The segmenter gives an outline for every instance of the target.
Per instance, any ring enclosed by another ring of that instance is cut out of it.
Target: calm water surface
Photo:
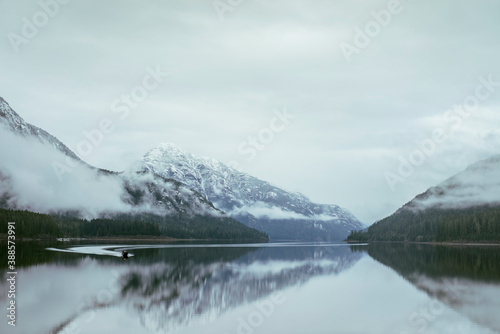
[[[0,325],[0,333],[121,333],[125,334],[158,333],[206,334],[301,333],[366,333],[401,334],[426,333],[452,334],[500,333],[500,247],[450,246],[385,244],[360,245],[291,243],[250,245],[246,244],[97,244],[79,242],[23,243],[17,245],[17,272],[16,293],[17,316],[15,329],[7,325],[8,286],[5,278],[0,284],[0,302],[5,310]],[[119,255],[126,248],[132,256],[124,262]],[[5,259],[0,266],[4,278],[7,270]]]

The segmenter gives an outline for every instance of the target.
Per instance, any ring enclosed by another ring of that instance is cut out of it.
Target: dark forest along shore
[[[500,333],[500,247],[405,244],[287,243],[252,244],[177,242],[167,243],[136,241],[104,242],[83,240],[67,242],[22,242],[17,245],[16,331],[30,333],[73,333],[117,332],[134,334],[162,332],[187,334],[208,333],[383,333],[411,334],[424,333],[465,333],[469,334]],[[7,308],[8,281],[0,283],[1,303]],[[7,332],[13,328],[4,321],[0,324],[0,332]],[[3,262],[0,267],[5,277],[8,268]],[[127,260],[123,261],[123,250],[128,252]]]

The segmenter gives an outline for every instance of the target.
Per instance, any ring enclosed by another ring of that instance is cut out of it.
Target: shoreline
[[[365,241],[349,240],[351,241],[344,240],[346,243],[355,245],[358,244],[382,243],[405,244],[420,244],[433,245],[456,246],[500,246],[500,242],[469,242],[465,241],[455,242],[450,241],[442,242],[431,241],[429,242],[404,241]]]
[[[32,241],[47,242],[64,242],[87,241],[91,242],[102,241],[146,241],[153,242],[151,241],[166,242],[196,242],[200,241],[219,242],[228,242],[251,243],[269,243],[269,241],[249,239],[191,239],[193,238],[186,239],[182,239],[163,236],[159,237],[141,236],[133,237],[119,236],[114,237],[91,237],[87,238],[83,237],[65,237],[43,238],[18,238],[17,241],[20,242],[28,242]],[[1,238],[0,242],[7,242],[6,238]]]
[[[420,242],[420,244],[443,245],[456,246],[500,246],[500,242],[452,242],[446,241],[448,242]]]
[[[191,239],[180,239],[168,237],[149,237],[143,236],[145,237],[94,237],[88,238],[70,237],[66,237],[51,239],[47,240],[54,240],[62,242],[71,241],[180,241],[193,240]],[[36,238],[32,240],[37,240]]]

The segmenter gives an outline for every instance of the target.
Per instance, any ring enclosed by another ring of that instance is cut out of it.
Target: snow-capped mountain
[[[18,155],[14,155],[6,149],[2,149],[2,163],[0,163],[0,172],[3,178],[0,184],[5,206],[11,208],[30,209],[42,212],[58,211],[66,209],[81,211],[84,216],[91,217],[107,212],[155,212],[163,214],[182,212],[189,213],[208,212],[219,215],[220,211],[215,209],[212,205],[196,192],[172,180],[166,180],[157,176],[143,173],[125,174],[120,175],[101,170],[85,163],[72,151],[55,137],[43,130],[24,121],[9,105],[4,99],[0,98],[0,121],[10,133],[3,132],[4,144],[10,142],[10,150],[17,151]],[[64,176],[63,182],[59,182],[53,168],[55,162],[63,163],[68,157],[76,163]],[[84,201],[82,205],[77,203],[86,195],[89,199],[98,197],[96,201]],[[21,191],[25,186],[37,191],[30,194]],[[101,196],[95,193],[104,191],[106,199]],[[86,182],[77,182],[75,178],[84,178]],[[33,178],[25,178],[28,175],[37,175]],[[53,195],[47,198],[41,194],[49,194]],[[85,203],[91,203],[90,207],[85,208]],[[23,178],[17,176],[22,171]],[[29,160],[31,164],[22,164]],[[31,181],[38,179],[39,183]],[[101,206],[97,201],[103,201]]]
[[[464,208],[489,204],[500,205],[500,155],[495,155],[483,160],[479,161],[469,166],[464,170],[418,196],[414,200],[407,204],[407,207],[421,209],[436,207],[445,209]]]
[[[183,217],[187,222],[194,218],[198,223],[203,220],[203,216],[210,216],[210,221],[222,221],[228,229],[244,233],[251,230],[229,217],[225,213],[215,207],[203,196],[180,182],[147,172],[116,173],[100,169],[89,165],[83,161],[72,151],[55,137],[43,130],[24,121],[9,105],[4,99],[0,97],[0,208],[26,210],[44,213],[63,213],[68,212],[87,219],[131,215],[138,217],[145,215],[159,217]]]
[[[354,241],[452,241],[496,242],[500,240],[500,155],[496,155],[487,159],[474,163],[461,172],[420,194],[404,205],[391,215],[375,223],[362,233],[354,233],[348,238]]]
[[[0,99],[0,122],[7,126],[14,133],[24,136],[30,136],[39,139],[41,142],[52,146],[71,158],[81,163],[86,164],[85,162],[80,159],[77,155],[55,137],[44,130],[35,126],[25,122],[10,106],[1,96]]]
[[[161,144],[146,154],[143,158],[141,166],[141,171],[149,171],[166,178],[170,178],[180,181],[201,194],[218,208],[247,225],[267,233],[273,239],[314,240],[342,240],[348,235],[349,231],[364,228],[363,224],[353,215],[348,211],[336,205],[320,204],[313,203],[306,197],[299,193],[291,193],[270,184],[245,173],[240,172],[213,159],[195,156],[185,152],[172,144]]]

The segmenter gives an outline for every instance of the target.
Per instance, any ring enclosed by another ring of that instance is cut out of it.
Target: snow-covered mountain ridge
[[[14,111],[6,101],[0,96],[0,123],[2,123],[14,133],[26,137],[37,138],[41,142],[52,146],[71,158],[90,167],[90,166],[81,160],[78,156],[59,140],[44,130],[28,123]]]
[[[350,212],[336,205],[330,204],[317,204],[312,202],[305,196],[299,193],[290,193],[267,182],[256,178],[248,174],[240,172],[214,159],[194,156],[169,143],[164,143],[149,151],[143,158],[140,170],[149,171],[161,176],[174,179],[185,184],[201,194],[218,208],[225,211],[230,215],[248,225],[268,233],[273,239],[296,239],[297,236],[302,235],[301,239],[328,240],[337,240],[347,236],[350,230],[364,228],[363,224]]]
[[[44,213],[76,212],[80,217],[89,219],[128,214],[137,215],[145,214],[165,217],[173,215],[227,217],[222,211],[217,209],[199,193],[176,181],[150,173],[119,173],[102,170],[87,164],[65,145],[55,137],[43,130],[24,121],[10,106],[4,99],[0,97],[0,208],[27,210]],[[64,163],[68,158],[73,161],[71,170],[64,174],[64,179],[59,179],[53,167],[55,162]]]
[[[474,163],[470,165],[463,171],[453,176],[434,187],[429,188],[425,193],[419,195],[403,208],[418,209],[437,208],[448,209],[465,208],[484,205],[500,205],[500,155],[495,155],[485,159]]]

